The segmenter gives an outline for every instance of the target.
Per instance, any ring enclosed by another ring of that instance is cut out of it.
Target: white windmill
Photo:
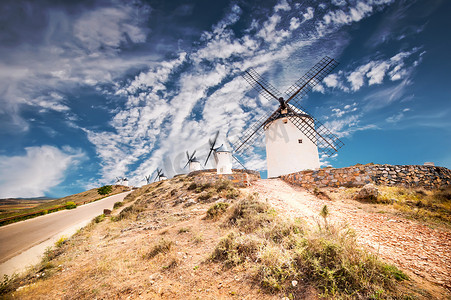
[[[283,98],[281,93],[266,81],[252,68],[244,72],[243,76],[249,84],[268,100],[276,99],[280,104],[277,110],[260,118],[258,122],[253,125],[244,132],[242,137],[232,145],[237,153],[242,152],[251,145],[261,133],[263,128],[265,135],[268,177],[276,177],[308,169],[316,169],[320,167],[318,153],[318,149],[330,156],[344,145],[339,139],[303,108],[300,104],[300,100],[329,73],[339,64],[335,60],[326,56],[286,91],[287,101]]]
[[[144,179],[146,180],[146,184],[150,184],[151,182],[151,177],[149,174],[147,177],[146,175]]]
[[[127,186],[128,187],[129,186],[129,182],[127,178],[125,176],[122,180],[122,184],[123,186]]]
[[[158,179],[158,181],[167,180],[167,178],[162,171],[162,169],[158,169],[157,167],[157,174],[154,180],[154,181]]]
[[[196,151],[196,149],[190,156],[188,151],[186,152],[187,158],[188,161],[184,167],[185,169],[189,164],[189,172],[191,172],[201,170],[201,164],[194,155],[195,155]]]
[[[115,185],[122,185],[122,178],[118,177],[116,177],[116,180]]]
[[[215,147],[216,142],[219,134],[219,130],[216,134],[214,139],[209,141],[210,146],[210,150],[206,160],[205,165],[206,165],[211,154],[213,151],[217,172],[217,174],[232,174],[232,152],[223,144],[220,146],[216,148]]]

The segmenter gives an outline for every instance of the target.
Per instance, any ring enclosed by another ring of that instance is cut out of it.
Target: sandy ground
[[[104,208],[111,210],[115,202],[123,200],[130,192],[118,194],[79,207],[73,210],[65,210],[4,226],[0,228],[0,262],[0,276],[23,272],[26,268],[39,262],[47,247],[53,246],[58,239],[63,236],[68,237],[74,234],[77,230],[90,222],[92,218],[102,213]]]
[[[330,215],[330,222],[347,225],[354,229],[357,234],[358,242],[362,245],[370,249],[380,257],[392,263],[411,274],[414,274],[427,281],[440,285],[449,291],[451,296],[451,233],[440,229],[434,229],[415,221],[383,213],[371,212],[364,208],[371,205],[349,200],[345,201],[335,201],[319,199],[302,188],[293,186],[279,179],[258,180],[246,191],[250,193],[259,192],[261,199],[267,199],[271,205],[284,212],[291,217],[299,217],[314,225],[318,222],[320,209],[325,205],[329,207]]]

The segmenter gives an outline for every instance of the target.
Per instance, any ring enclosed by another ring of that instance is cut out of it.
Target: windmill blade
[[[187,150],[186,153],[188,161],[190,160],[189,152]]]
[[[233,157],[246,171],[247,169],[236,156],[232,154],[232,158]]]
[[[211,149],[213,149],[216,143],[219,133],[219,131],[217,131],[215,135],[215,137],[212,143],[210,141]]]
[[[190,162],[189,159],[188,161],[183,168],[184,169],[187,167]]]
[[[280,109],[279,109],[272,113],[269,113],[260,117],[258,121],[253,123],[253,125],[246,129],[240,138],[231,143],[235,153],[241,153],[248,148],[253,145],[255,141],[263,132],[263,130],[260,130],[268,121],[272,119],[280,113]]]
[[[305,96],[309,92],[331,72],[339,63],[332,58],[326,56],[313,67],[302,77],[291,86],[285,93],[288,97],[285,103],[295,100],[299,100]]]
[[[196,151],[195,149],[189,160],[192,161],[193,161],[195,153],[196,153]]]
[[[206,160],[204,164],[204,167],[206,165],[211,154],[214,149],[212,148],[211,148],[208,155]]]
[[[260,94],[265,98],[268,100],[274,99],[278,100],[281,96],[282,94],[273,86],[261,77],[253,68],[249,68],[249,69],[245,71],[242,75],[245,80]]]
[[[300,117],[289,115],[288,118],[298,129],[318,147],[318,150],[329,156],[330,156],[339,150],[344,144],[339,138],[328,129],[319,121],[310,114],[305,111],[305,109],[301,108],[303,115],[307,114],[309,117]],[[295,110],[289,105],[289,109],[293,112],[299,114],[299,112]]]

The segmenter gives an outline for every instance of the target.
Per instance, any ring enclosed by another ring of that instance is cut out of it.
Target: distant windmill
[[[190,155],[189,154],[188,150],[186,153],[188,161],[184,167],[185,169],[189,164],[189,172],[197,171],[201,169],[201,164],[197,159],[195,156],[196,150]]]
[[[329,73],[339,64],[333,59],[326,56],[312,68],[286,91],[287,99],[285,100],[280,92],[266,81],[252,68],[244,72],[243,78],[267,100],[276,99],[280,104],[276,111],[262,117],[243,133],[242,137],[233,144],[236,153],[241,153],[255,142],[264,129],[265,135],[268,177],[275,177],[306,169],[316,169],[320,167],[318,153],[318,149],[329,156],[338,151],[344,144],[321,123],[305,110],[300,104],[300,100]]]
[[[129,186],[129,182],[127,178],[125,176],[122,180],[122,185],[127,186]]]
[[[163,174],[162,169],[158,169],[157,167],[157,174],[154,180],[155,182],[158,178],[158,181],[165,180],[168,178]]]
[[[122,185],[122,178],[118,177],[116,177],[116,181],[115,184],[118,185]]]
[[[210,156],[212,152],[213,153],[216,165],[217,173],[218,174],[232,174],[232,153],[227,147],[222,144],[221,146],[215,148],[216,143],[219,133],[219,131],[217,131],[215,136],[213,140],[209,139],[210,149],[210,150],[204,165],[206,165]]]
[[[148,185],[149,184],[151,183],[151,176],[149,175],[147,176],[145,176],[145,179]]]

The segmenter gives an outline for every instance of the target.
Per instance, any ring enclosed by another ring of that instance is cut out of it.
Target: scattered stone
[[[293,287],[296,287],[298,283],[298,281],[294,280],[291,282]]]
[[[103,213],[105,216],[110,216],[112,211],[109,209],[105,209],[104,208]]]
[[[375,185],[371,184],[366,184],[365,186],[361,188],[357,195],[355,197],[356,200],[358,200],[373,201],[377,199],[379,193],[377,188]]]

